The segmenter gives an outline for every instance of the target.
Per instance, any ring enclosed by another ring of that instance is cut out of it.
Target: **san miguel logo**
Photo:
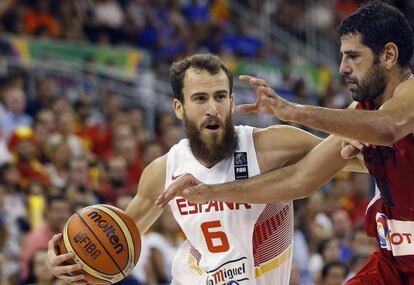
[[[246,262],[247,264],[247,257],[243,257],[236,260],[229,261],[221,265],[217,268],[211,271],[207,271],[208,275],[207,284],[210,285],[236,285],[241,284],[238,282],[249,280],[248,276]]]

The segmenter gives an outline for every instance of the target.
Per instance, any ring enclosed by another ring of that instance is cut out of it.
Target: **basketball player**
[[[352,109],[338,110],[293,104],[280,98],[263,80],[247,76],[241,78],[249,83],[257,90],[257,100],[255,104],[241,106],[240,110],[245,112],[258,111],[272,114],[283,120],[302,124],[316,129],[356,140],[346,146],[348,151],[342,155],[347,158],[351,157],[361,150],[367,168],[375,178],[379,191],[368,206],[366,217],[366,230],[368,235],[377,239],[379,247],[378,251],[372,254],[366,266],[349,281],[347,285],[366,284],[414,284],[414,93],[414,81],[409,66],[413,53],[413,37],[411,28],[401,12],[389,5],[376,2],[366,5],[345,19],[338,29],[341,41],[342,62],[340,68],[355,102]],[[189,199],[199,201],[212,200],[242,202],[267,202],[283,201],[287,198],[286,191],[295,190],[295,185],[290,185],[289,175],[293,175],[305,165],[312,162],[310,155],[294,165],[278,170],[238,183],[231,183],[215,186],[199,185],[188,189],[183,192],[183,188],[201,183],[188,174],[164,193],[157,202],[161,205],[171,197],[177,195],[183,195]],[[299,177],[298,182],[308,195],[315,189],[306,177]],[[315,170],[324,171],[319,165],[314,165]]]
[[[233,79],[231,74],[219,58],[212,55],[194,55],[174,64],[170,72],[170,80],[175,98],[173,103],[176,116],[185,122],[186,138],[171,148],[168,154],[153,161],[144,171],[141,177],[136,196],[127,208],[127,212],[137,223],[139,229],[143,234],[162,213],[162,209],[155,205],[156,198],[175,180],[184,173],[190,173],[205,183],[219,183],[248,178],[270,170],[294,163],[303,157],[321,141],[317,138],[297,128],[282,126],[260,129],[247,126],[234,126],[232,120],[234,101],[232,94]],[[268,285],[289,283],[292,255],[293,223],[293,207],[291,201],[267,204],[230,203],[214,202],[198,205],[176,196],[170,203],[173,214],[190,243],[184,243],[173,264],[173,284],[249,284]],[[306,168],[304,175],[317,176],[316,183],[322,184],[348,163],[340,155],[342,139],[333,136],[321,143],[315,150],[316,163],[324,164],[325,173],[313,173],[313,167]],[[56,235],[49,243],[49,260],[55,275],[74,284],[82,283],[81,276],[66,276],[80,266],[61,266],[62,262],[73,255],[55,255],[54,247],[60,237]],[[326,154],[318,160],[317,151],[322,151]],[[360,164],[354,163],[353,167],[360,169]]]

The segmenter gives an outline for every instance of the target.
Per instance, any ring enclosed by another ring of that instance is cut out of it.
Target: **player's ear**
[[[388,69],[389,69],[395,65],[398,64],[399,52],[398,48],[395,43],[391,42],[386,44],[381,55],[381,58],[385,68]]]
[[[175,98],[173,101],[173,107],[175,114],[178,119],[183,120],[184,118],[184,107],[181,101]]]

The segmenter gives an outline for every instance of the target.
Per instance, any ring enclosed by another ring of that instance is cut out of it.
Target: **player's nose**
[[[207,110],[206,111],[207,115],[216,116],[218,115],[218,108],[217,104],[218,104],[214,99],[210,99],[207,106]]]
[[[352,73],[352,70],[349,64],[348,64],[343,60],[342,60],[340,65],[339,68],[339,72],[343,75],[348,75]]]

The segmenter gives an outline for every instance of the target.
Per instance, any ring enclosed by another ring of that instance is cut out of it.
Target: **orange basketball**
[[[70,217],[63,230],[63,236],[59,248],[61,253],[72,252],[76,254],[73,261],[82,265],[82,271],[88,284],[105,284],[118,282],[129,274],[136,264],[140,255],[141,245],[140,233],[134,221],[121,210],[112,206],[106,205],[93,205],[82,209]]]

